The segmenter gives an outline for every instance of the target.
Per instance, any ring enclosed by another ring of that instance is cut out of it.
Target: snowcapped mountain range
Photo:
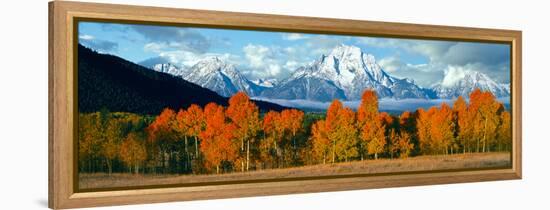
[[[451,85],[444,85],[441,83],[434,85],[432,88],[436,95],[440,98],[455,98],[459,96],[468,96],[468,94],[477,88],[483,90],[492,92],[496,97],[506,97],[510,95],[510,84],[501,84],[497,83],[486,75],[482,73],[473,71],[465,71],[462,79]]]
[[[327,55],[323,55],[312,63],[298,68],[291,76],[279,82],[273,79],[260,79],[252,81],[243,76],[235,65],[216,57],[212,57],[202,60],[187,69],[177,67],[168,63],[155,63],[152,59],[139,63],[153,70],[170,74],[214,91],[223,96],[228,97],[239,91],[243,91],[252,97],[295,100],[295,99],[327,102],[336,98],[349,101],[360,100],[362,92],[366,89],[375,89],[381,98],[405,99],[413,98],[418,99],[433,99],[437,98],[448,99],[463,96],[467,97],[470,92],[476,88],[491,91],[496,97],[504,97],[509,96],[509,84],[499,84],[483,73],[471,71],[466,73],[461,80],[451,85],[441,83],[429,88],[423,88],[406,78],[400,79],[390,75],[381,68],[373,55],[365,53],[359,48],[342,44],[336,47]]]
[[[159,72],[166,73],[176,76],[181,76],[185,75],[186,71],[183,69],[181,69],[170,63],[163,63],[161,64],[156,64],[151,67],[154,70]]]
[[[264,91],[261,96],[270,98],[289,99],[304,99],[318,101],[329,101],[335,98],[350,100],[360,100],[362,93],[366,89],[375,89],[380,97],[387,97],[400,99],[405,98],[429,98],[429,94],[410,80],[396,78],[389,75],[377,64],[374,55],[363,53],[360,48],[354,46],[340,45],[332,50],[330,54],[322,56],[310,65],[298,68],[291,76],[272,89]]]
[[[252,96],[258,95],[265,88],[252,82],[242,75],[239,70],[236,69],[235,65],[226,62],[216,57],[210,57],[197,63],[187,70],[187,74],[182,76],[183,79],[214,91],[223,96],[227,97],[233,95],[239,91],[243,91]]]

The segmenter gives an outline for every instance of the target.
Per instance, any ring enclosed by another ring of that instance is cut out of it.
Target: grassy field
[[[399,172],[422,171],[457,169],[473,169],[493,167],[511,167],[510,153],[476,153],[474,154],[460,154],[441,156],[422,156],[403,159],[384,159],[359,161],[343,163],[319,165],[280,169],[274,169],[246,172],[242,173],[240,172],[217,175],[145,175],[119,174],[113,174],[110,176],[104,173],[88,174],[79,174],[79,185],[80,189],[87,189],[106,188],[173,184],[246,180],[298,177],[357,174],[369,174]]]

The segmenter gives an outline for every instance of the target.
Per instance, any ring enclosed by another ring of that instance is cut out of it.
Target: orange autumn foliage
[[[324,165],[328,159],[329,161],[330,148],[331,142],[328,137],[328,135],[326,131],[326,127],[325,120],[318,120],[312,125],[311,132],[310,140],[312,141],[313,145],[313,153],[315,157],[315,159],[320,160]]]
[[[377,96],[375,91],[371,90],[366,90],[363,95],[361,103],[358,109],[358,123],[357,125],[360,130],[360,134],[361,140],[360,144],[361,148],[361,158],[365,155],[374,155],[374,158],[377,159],[379,154],[384,152],[384,148],[386,144],[385,133],[386,126],[385,128],[384,122],[388,122],[391,121],[391,117],[385,115],[388,113],[378,114],[378,101]]]
[[[349,107],[343,107],[343,104],[339,100],[335,99],[328,108],[327,115],[324,125],[324,131],[330,142],[331,146],[331,162],[334,163],[337,161],[346,161],[356,157],[359,152],[355,146],[357,142],[356,115]],[[317,141],[320,143],[323,141]],[[320,145],[319,147],[325,147]]]
[[[144,144],[142,138],[138,134],[134,133],[130,133],[123,142],[120,149],[120,156],[122,160],[128,165],[130,169],[134,167],[134,173],[139,173],[139,169],[141,164],[146,160],[147,156],[147,152]]]
[[[163,142],[171,140],[174,138],[173,134],[173,130],[176,117],[176,113],[171,108],[165,108],[160,115],[156,117],[154,121],[150,124],[147,130],[149,134],[149,141],[153,142],[157,141],[161,141]]]
[[[480,152],[484,152],[488,150],[492,144],[494,144],[496,140],[496,131],[498,127],[500,120],[499,116],[503,109],[503,105],[497,101],[492,93],[488,91],[481,91],[477,89],[470,94],[470,99],[469,112],[473,115],[471,123],[473,127],[473,139],[476,140],[476,151]]]
[[[212,103],[203,108],[194,104],[177,112],[167,107],[151,121],[151,116],[143,116],[104,112],[79,115],[79,171],[93,172],[125,172],[129,169],[135,173],[196,173],[213,172],[220,173],[306,165],[317,163],[354,161],[366,158],[403,158],[419,155],[432,155],[467,152],[512,151],[512,118],[501,103],[488,91],[474,90],[468,101],[459,96],[454,102],[452,108],[445,103],[425,110],[421,108],[415,113],[405,111],[398,116],[378,111],[378,99],[375,91],[366,90],[356,112],[338,100],[333,100],[325,114],[313,112],[306,114],[298,109],[286,109],[259,114],[259,109],[245,93],[238,93],[230,98],[228,108]],[[188,138],[195,139],[195,145],[187,142]]]
[[[365,90],[362,96],[361,104],[360,105],[357,112],[358,127],[362,127],[366,123],[370,121],[375,118],[378,114],[378,100],[376,92],[373,90]]]
[[[260,129],[259,110],[258,108],[250,99],[244,92],[238,92],[229,99],[229,105],[227,109],[227,115],[231,120],[235,126],[235,137],[241,140],[241,151],[244,151],[245,143],[246,141],[246,156],[240,158],[246,161],[242,161],[241,168],[242,171],[249,169],[250,161],[250,144],[256,142],[250,142],[255,140],[255,137]]]
[[[233,141],[234,137],[235,125],[227,122],[223,107],[212,103],[210,103],[205,106],[204,114],[205,114],[206,127],[204,131],[200,132],[199,137],[201,140],[200,149],[206,159],[207,167],[216,167],[216,173],[219,173],[220,166],[223,161],[234,161],[237,156],[237,149]]]

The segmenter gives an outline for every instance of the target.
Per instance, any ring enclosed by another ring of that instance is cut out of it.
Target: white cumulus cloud
[[[283,39],[286,40],[293,41],[305,39],[307,38],[304,34],[296,33],[284,33],[282,36]]]
[[[442,86],[446,87],[450,87],[452,86],[464,78],[466,74],[467,69],[466,71],[462,66],[448,66],[446,70],[445,71],[445,75],[441,83]]]
[[[83,35],[79,35],[79,39],[84,40],[93,40],[95,37],[91,35],[85,34],[81,34]]]

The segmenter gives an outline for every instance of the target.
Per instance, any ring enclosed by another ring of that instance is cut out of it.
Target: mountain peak
[[[331,56],[337,58],[352,57],[361,58],[362,54],[362,50],[358,47],[351,45],[340,44],[333,49],[329,55],[330,58]]]
[[[151,69],[152,69],[158,72],[167,73],[176,76],[181,76],[185,74],[185,69],[181,68],[178,67],[170,63],[160,63],[152,66]]]
[[[287,79],[274,90],[266,92],[264,96],[292,99],[330,100],[335,97],[350,100],[358,100],[365,89],[375,89],[380,97],[409,98],[428,98],[427,94],[419,87],[409,80],[397,80],[386,73],[377,63],[373,55],[364,53],[360,47],[349,45],[341,44],[333,48],[329,55],[324,55],[312,64],[298,68],[291,77]]]
[[[222,59],[217,56],[211,56],[203,59],[196,63],[198,64],[202,64],[219,65],[229,65],[226,61]]]
[[[252,96],[258,95],[264,87],[261,87],[255,84],[242,75],[235,65],[215,56],[203,59],[191,67],[187,75],[183,76],[184,79],[214,91],[220,95],[227,97],[232,95],[239,91],[243,91]]]
[[[446,73],[444,79],[439,83],[434,85],[433,88],[439,98],[455,98],[459,96],[468,97],[470,92],[471,92],[475,89],[479,89],[485,91],[489,91],[493,93],[496,97],[504,97],[509,96],[510,92],[507,85],[500,84],[495,81],[485,74],[477,71],[465,70],[460,69],[456,68],[450,68]]]

